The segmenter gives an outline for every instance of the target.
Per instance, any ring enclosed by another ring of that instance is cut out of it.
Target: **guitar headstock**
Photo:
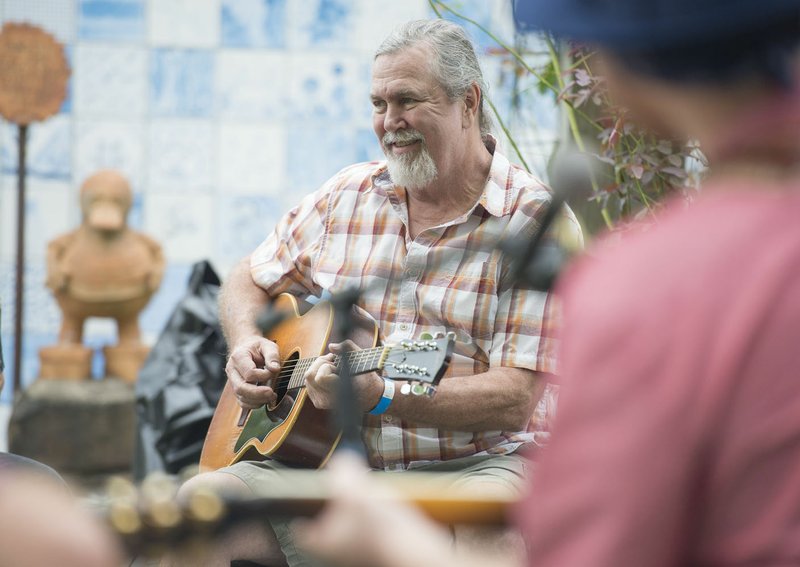
[[[225,495],[205,488],[198,489],[184,499],[179,499],[177,493],[183,479],[156,472],[147,476],[139,486],[122,477],[112,477],[107,484],[105,496],[95,506],[100,517],[117,537],[125,550],[132,556],[156,557],[175,549],[203,551],[228,530],[246,521],[263,518],[266,508],[262,502],[257,509],[253,504],[261,501]]]
[[[432,396],[451,359],[455,340],[455,334],[451,332],[446,334],[439,333],[412,340],[404,340],[390,347],[383,363],[383,375],[391,380],[406,381],[400,388],[401,393],[408,394]]]

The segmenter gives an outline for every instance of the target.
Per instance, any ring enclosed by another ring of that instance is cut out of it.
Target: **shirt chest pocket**
[[[489,340],[492,336],[497,308],[498,269],[495,261],[465,263],[454,271],[443,271],[432,277],[424,292],[426,297],[419,297],[420,310],[427,324],[435,326],[444,326],[446,330],[456,331],[459,340],[464,340],[468,337],[474,340]]]

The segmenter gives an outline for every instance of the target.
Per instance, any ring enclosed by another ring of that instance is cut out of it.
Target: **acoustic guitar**
[[[334,325],[334,310],[328,302],[320,302],[302,315],[297,301],[292,295],[282,294],[276,298],[273,308],[288,313],[288,317],[265,336],[278,346],[281,370],[271,386],[277,395],[277,401],[270,406],[246,411],[238,403],[229,382],[225,386],[206,435],[199,464],[201,471],[216,470],[242,460],[263,460],[270,458],[294,467],[319,468],[325,464],[338,444],[340,433],[332,424],[331,411],[315,408],[307,395],[303,376],[315,359],[325,353]],[[343,354],[336,361],[337,365],[346,362],[352,375],[381,370],[386,378],[408,382],[400,388],[400,392],[432,396],[452,357],[454,335],[450,334],[416,340],[403,341],[395,345],[377,346],[378,330],[374,322],[360,325],[361,332],[351,338],[361,347],[372,347]]]

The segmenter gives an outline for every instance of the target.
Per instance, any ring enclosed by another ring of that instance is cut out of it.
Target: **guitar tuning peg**
[[[176,503],[172,502],[160,502],[153,505],[149,511],[148,517],[154,527],[164,529],[169,528],[173,528],[180,525],[183,519],[180,509]]]
[[[446,338],[450,340],[455,341],[456,339],[456,333],[451,331],[446,333]]]
[[[422,340],[431,340],[435,337],[429,332],[424,332],[419,335],[419,339]]]
[[[159,472],[155,472],[148,475],[143,481],[141,486],[141,490],[143,498],[148,501],[153,501],[172,500],[177,492],[177,487],[176,483],[169,475]]]
[[[114,475],[105,482],[105,492],[107,500],[106,509],[107,520],[113,529],[123,537],[135,537],[141,532],[143,525],[141,514],[139,508],[139,492],[135,484],[127,478]]]
[[[436,332],[434,336],[435,339],[441,339],[445,337],[445,333],[440,331],[441,332]]]
[[[138,491],[134,483],[128,479],[121,476],[112,476],[107,480],[106,485],[105,492],[112,501],[135,501],[138,496]]]
[[[177,485],[169,475],[158,471],[147,476],[142,482],[141,491],[142,498],[146,512],[146,521],[156,527],[161,528],[170,528],[179,524],[182,519],[182,514],[175,500]]]
[[[141,515],[134,502],[122,501],[119,502],[114,502],[110,505],[108,513],[108,519],[111,525],[116,531],[124,536],[131,536],[138,533],[143,527]]]
[[[220,521],[225,512],[225,505],[221,497],[213,491],[205,489],[199,489],[190,495],[188,503],[188,509],[190,516],[194,519],[202,522],[213,523]]]
[[[407,395],[411,393],[411,389],[412,387],[410,383],[406,382],[400,387],[400,391],[402,395]]]

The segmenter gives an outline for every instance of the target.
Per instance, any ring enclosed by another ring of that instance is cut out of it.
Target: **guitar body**
[[[331,411],[316,409],[308,397],[305,387],[282,386],[277,382],[271,385],[278,395],[278,401],[271,407],[262,407],[255,410],[242,410],[228,381],[225,386],[211,422],[203,447],[200,460],[200,471],[216,470],[242,460],[260,461],[270,458],[293,467],[318,468],[325,464],[339,441],[340,432],[333,427]],[[297,301],[292,295],[282,294],[275,300],[274,309],[292,314],[266,337],[278,346],[282,368],[292,369],[297,360],[324,355],[330,342],[334,321],[332,307],[326,302],[320,302],[302,315]],[[358,331],[352,339],[362,348],[374,347],[377,342],[378,330],[374,322],[359,321]]]

